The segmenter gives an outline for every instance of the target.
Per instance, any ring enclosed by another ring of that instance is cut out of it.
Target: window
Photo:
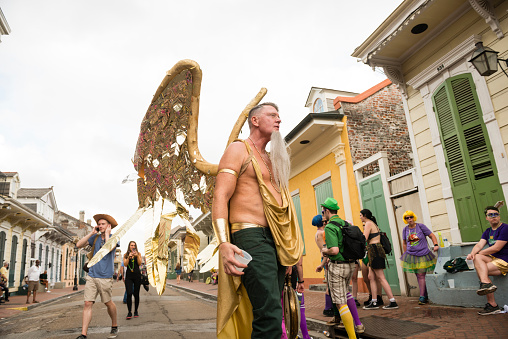
[[[313,113],[319,113],[324,112],[324,108],[323,101],[319,98],[315,100],[313,107]]]
[[[328,179],[320,183],[315,185],[314,187],[316,202],[316,210],[318,214],[321,213],[321,204],[329,197],[333,197],[333,192],[332,187],[331,178],[328,178]]]
[[[301,211],[300,197],[299,194],[295,194],[297,195],[292,196],[293,204],[294,204],[297,216],[297,218],[299,225],[301,235],[303,244],[304,244],[303,253],[304,256],[306,253],[305,246],[305,242],[303,229],[303,225]]]

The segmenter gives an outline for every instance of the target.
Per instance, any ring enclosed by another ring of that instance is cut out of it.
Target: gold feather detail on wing
[[[169,239],[169,234],[172,222],[177,213],[176,212],[168,214],[162,215],[160,222],[155,232],[155,236],[153,238],[149,238],[145,243],[145,254],[148,278],[151,285],[155,287],[159,295],[162,295],[165,289],[168,263]]]
[[[199,250],[200,246],[200,239],[196,232],[191,229],[192,228],[186,227],[186,235],[184,244],[184,248],[183,267],[186,272],[190,272],[194,268]]]

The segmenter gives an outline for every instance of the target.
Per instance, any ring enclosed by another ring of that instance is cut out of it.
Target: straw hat
[[[104,219],[110,223],[112,228],[116,227],[118,224],[115,219],[111,216],[106,214],[97,214],[93,216],[93,217],[97,224],[100,221],[98,220]]]

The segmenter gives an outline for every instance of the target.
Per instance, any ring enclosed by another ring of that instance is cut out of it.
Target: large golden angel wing
[[[167,72],[154,97],[142,121],[133,161],[136,170],[139,176],[137,186],[139,209],[129,222],[121,226],[89,263],[90,267],[97,262],[114,247],[121,237],[145,211],[153,207],[157,201],[163,200],[174,204],[178,216],[188,220],[189,212],[183,207],[183,203],[205,212],[210,211],[218,165],[207,162],[199,152],[197,132],[198,128],[199,106],[202,72],[197,62],[190,60],[181,60]],[[145,255],[150,280],[160,294],[164,291],[168,251],[168,243],[173,216],[165,215],[156,226],[155,236],[145,242],[147,246]],[[192,227],[187,227],[187,236],[189,240],[184,248],[184,262],[189,269],[194,265],[199,245],[199,239]],[[241,113],[235,124],[228,140],[228,145],[237,138],[251,108],[258,104],[267,92],[263,87]]]

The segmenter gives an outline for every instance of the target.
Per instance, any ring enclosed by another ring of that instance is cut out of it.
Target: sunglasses
[[[498,217],[500,214],[498,213],[487,213],[486,216],[492,218]]]
[[[413,216],[406,216],[404,219],[406,220],[411,219],[413,219]]]

